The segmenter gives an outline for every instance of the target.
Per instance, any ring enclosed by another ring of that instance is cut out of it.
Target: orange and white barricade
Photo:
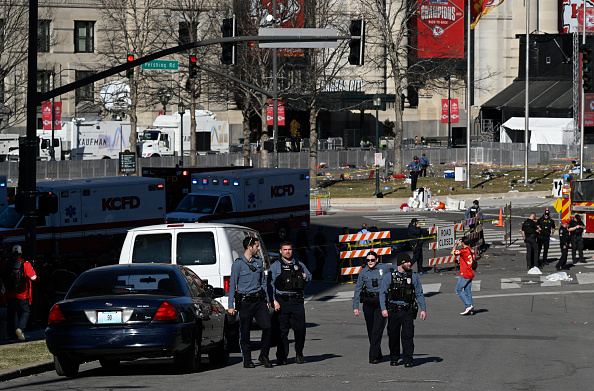
[[[429,266],[435,266],[441,264],[451,263],[455,262],[458,256],[456,255],[449,255],[451,256],[433,258],[429,259]]]
[[[356,249],[340,252],[339,257],[342,262],[348,259],[349,263],[349,267],[341,268],[341,275],[350,275],[352,281],[352,276],[359,273],[361,269],[361,266],[355,267],[352,266],[352,259],[357,258],[364,258],[371,251],[375,251],[379,257],[380,256],[391,254],[392,247],[384,247],[380,248],[374,248]],[[381,232],[359,233],[355,234],[339,235],[339,242],[343,243],[350,242],[357,242],[363,240],[376,241],[390,238],[390,231],[379,231]],[[364,246],[373,246],[373,242]]]

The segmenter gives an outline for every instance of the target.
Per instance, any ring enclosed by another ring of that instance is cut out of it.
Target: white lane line
[[[594,282],[594,273],[576,273],[575,275],[577,280],[579,284],[593,284]]]
[[[354,296],[354,291],[346,291],[344,292],[340,292],[336,293],[334,297],[330,300],[333,301],[352,301]]]
[[[439,293],[442,283],[432,283],[430,284],[422,284],[423,293],[425,294],[430,293]]]
[[[559,286],[561,285],[561,281],[548,281],[546,278],[546,276],[540,276],[541,285],[542,287]]]
[[[481,284],[481,280],[473,280],[471,287],[471,292],[476,292],[480,291]]]
[[[521,288],[521,285],[517,282],[521,282],[521,278],[502,278],[501,281],[501,289],[514,289]]]
[[[475,299],[494,298],[503,297],[526,296],[552,295],[563,295],[579,293],[590,293],[590,294],[594,293],[594,290],[578,290],[576,291],[566,291],[544,292],[535,292],[517,293],[513,293],[495,294],[491,295],[473,296],[473,300]]]

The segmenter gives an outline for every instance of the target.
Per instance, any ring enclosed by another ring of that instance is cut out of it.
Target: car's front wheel
[[[79,362],[68,357],[64,355],[54,355],[54,363],[56,372],[58,376],[75,377],[78,373],[80,364]]]
[[[118,367],[120,363],[120,360],[115,359],[111,359],[101,358],[103,359],[99,359],[100,364],[103,368],[110,369],[114,369]]]

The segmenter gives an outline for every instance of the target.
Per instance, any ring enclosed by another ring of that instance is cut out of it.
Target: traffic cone
[[[497,227],[501,227],[505,226],[503,224],[502,209],[500,209],[499,218],[499,220],[498,224],[494,225]]]
[[[317,207],[316,214],[317,215],[322,215],[321,203],[321,199],[319,197],[318,199]]]

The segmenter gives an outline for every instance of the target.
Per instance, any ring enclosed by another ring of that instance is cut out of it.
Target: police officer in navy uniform
[[[281,259],[273,264],[270,269],[271,281],[274,288],[273,293],[274,307],[278,314],[281,341],[277,347],[277,365],[286,365],[289,347],[288,337],[289,329],[293,330],[295,343],[296,363],[301,364],[305,363],[303,354],[306,332],[306,324],[303,292],[305,284],[311,281],[312,276],[303,262],[295,260],[292,256],[292,243],[285,241],[280,244]]]
[[[559,229],[559,240],[561,252],[561,256],[556,265],[556,270],[559,271],[566,269],[566,265],[568,254],[568,250],[571,245],[570,233],[568,230],[568,220],[562,220],[561,225]]]
[[[379,263],[377,254],[373,251],[369,251],[366,256],[367,265],[363,267],[359,273],[355,289],[353,303],[353,311],[355,316],[359,316],[359,302],[363,303],[363,312],[366,324],[368,336],[370,344],[369,353],[369,362],[377,365],[382,358],[381,347],[382,336],[385,326],[386,320],[382,315],[379,298],[380,287],[384,278],[389,278],[390,274],[389,270],[390,266],[385,264]]]
[[[418,156],[414,156],[413,161],[406,166],[410,169],[411,186],[411,190],[413,191],[417,189],[417,183],[418,177],[420,173],[421,167]]]
[[[472,223],[468,225],[470,232],[476,232],[482,221],[484,217],[483,212],[479,205],[479,201],[474,199],[472,206],[467,209],[465,213],[465,219],[471,219],[476,217],[478,218],[476,223]],[[486,248],[486,244],[484,238],[484,233],[482,229],[479,234],[478,240],[480,244],[479,250],[482,252]],[[475,247],[477,240],[473,239],[471,242],[471,247]]]
[[[255,368],[251,358],[250,337],[250,329],[253,318],[262,330],[259,361],[267,368],[273,368],[268,357],[271,339],[271,324],[269,312],[270,304],[267,292],[264,266],[262,261],[254,256],[260,251],[258,239],[249,236],[243,239],[244,254],[234,262],[231,272],[229,289],[228,314],[235,315],[237,309],[239,315],[240,343],[244,368]]]
[[[538,259],[539,254],[538,249],[537,238],[539,234],[541,229],[538,225],[536,221],[536,217],[535,213],[531,213],[529,218],[523,223],[521,232],[527,249],[526,257],[527,261],[527,269],[529,270],[536,266],[540,266]]]
[[[537,221],[537,223],[541,229],[540,233],[538,237],[538,248],[540,263],[541,266],[545,266],[547,264],[547,260],[550,241],[551,236],[553,235],[556,229],[556,225],[554,221],[550,216],[550,213],[547,207],[544,213]],[[542,253],[542,257],[540,258],[541,250],[545,250]]]
[[[423,264],[423,258],[422,247],[423,241],[422,237],[428,235],[427,232],[420,228],[420,224],[417,218],[413,218],[410,223],[408,227],[408,239],[414,239],[410,242],[413,250],[412,265],[417,264],[417,272],[422,276],[424,271]]]
[[[411,260],[409,255],[405,253],[400,253],[397,258],[397,269],[390,268],[390,277],[383,279],[380,289],[380,304],[383,316],[388,319],[387,331],[389,340],[390,358],[390,366],[396,366],[400,357],[400,339],[402,343],[402,356],[405,367],[413,367],[414,341],[414,322],[419,306],[421,311],[420,316],[421,320],[426,320],[426,307],[421,283],[416,274],[411,272]]]
[[[568,231],[570,232],[573,264],[575,264],[579,261],[581,263],[587,263],[584,257],[583,252],[584,247],[582,235],[585,228],[586,228],[581,218],[581,215],[577,214],[571,219],[569,224]],[[579,252],[579,258],[576,258],[577,252]]]

